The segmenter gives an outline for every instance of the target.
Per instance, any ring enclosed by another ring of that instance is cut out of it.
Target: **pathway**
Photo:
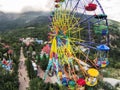
[[[111,85],[115,87],[115,85],[119,83],[120,85],[120,80],[112,78],[105,78],[102,80],[111,84]]]
[[[20,55],[20,59],[19,62],[20,60],[18,72],[19,72],[19,79],[20,85],[19,86],[19,90],[26,90],[27,87],[29,87],[29,77],[27,76],[27,72],[25,64],[25,58],[23,54],[23,47],[21,47]]]
[[[53,77],[49,77],[48,74],[45,81],[47,84],[47,82],[54,83],[58,82],[57,77],[54,75]],[[38,76],[43,79],[45,73],[38,65]]]

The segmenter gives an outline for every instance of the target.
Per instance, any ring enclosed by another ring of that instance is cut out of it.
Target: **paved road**
[[[26,90],[27,87],[29,87],[29,77],[27,76],[27,72],[25,64],[25,58],[23,54],[23,47],[21,47],[20,56],[20,60],[18,72],[19,72],[19,79],[20,85],[19,86],[19,90]]]
[[[116,84],[119,83],[120,83],[120,80],[112,78],[104,78],[103,81],[105,81],[111,84],[111,85],[115,87]]]

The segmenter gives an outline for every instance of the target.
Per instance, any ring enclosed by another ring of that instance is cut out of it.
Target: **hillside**
[[[109,54],[110,58],[111,63],[110,63],[112,67],[119,68],[120,68],[120,41],[119,43],[120,37],[120,22],[116,22],[116,21],[109,20],[109,24],[110,36],[109,34],[110,40],[110,48],[111,46],[110,55]]]

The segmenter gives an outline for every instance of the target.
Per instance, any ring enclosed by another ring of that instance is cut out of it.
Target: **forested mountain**
[[[27,26],[29,26],[30,23],[30,25],[34,23],[35,24],[36,23],[40,23],[41,21],[41,19],[43,19],[47,20],[48,15],[49,17],[49,12],[40,12],[42,11],[38,12],[35,12],[31,11],[31,12],[17,13],[8,13],[0,12],[0,31],[8,30],[12,29],[21,28]]]
[[[109,34],[110,39],[110,43],[109,43],[111,48],[109,56],[110,56],[111,66],[116,68],[120,68],[120,22],[116,22],[116,21],[109,20],[109,28],[110,36]]]

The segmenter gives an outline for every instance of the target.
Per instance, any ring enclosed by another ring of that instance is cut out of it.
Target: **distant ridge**
[[[37,11],[28,11],[30,12],[16,13],[8,13],[0,12],[0,31],[2,31],[14,29],[24,27],[29,25],[33,23],[36,23],[34,24],[39,23],[41,22],[41,18],[43,22],[44,18],[46,20],[49,15],[49,12]]]

